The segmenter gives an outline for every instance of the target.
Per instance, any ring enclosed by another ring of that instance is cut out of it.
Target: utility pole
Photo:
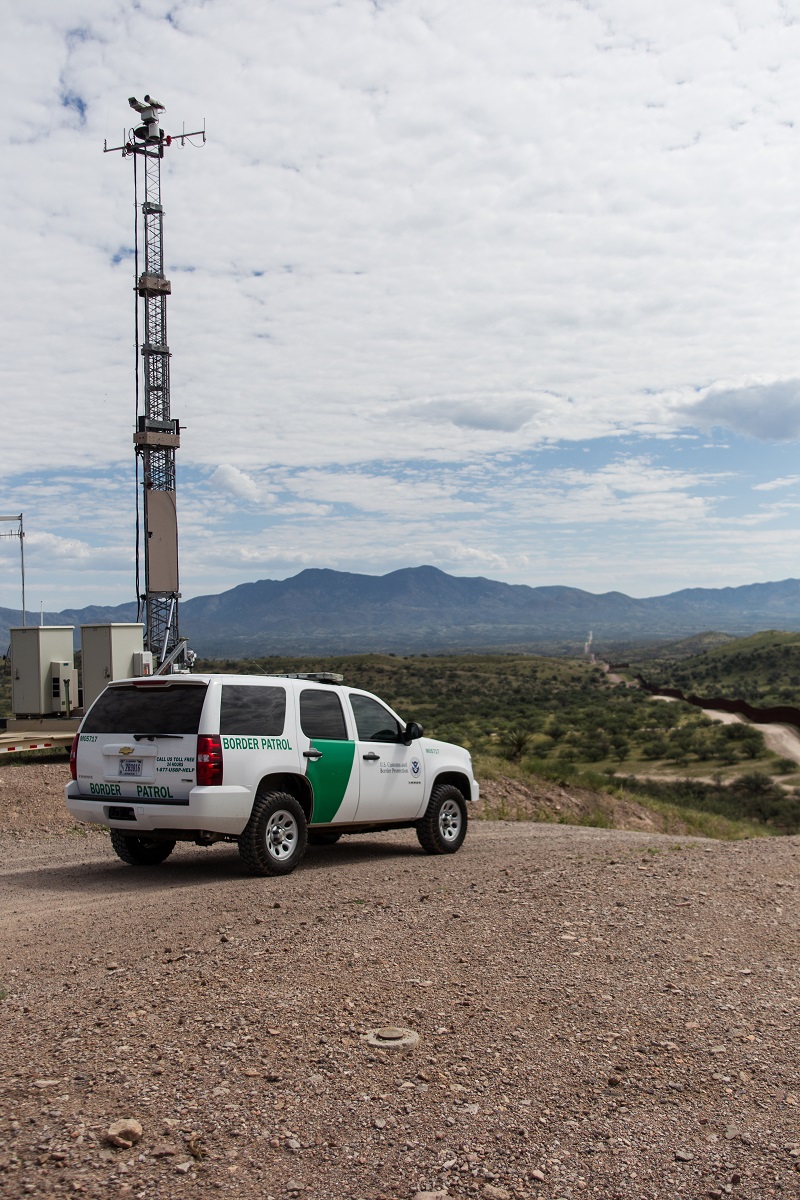
[[[161,163],[166,147],[199,136],[205,144],[205,130],[166,136],[158,123],[165,106],[146,94],[143,102],[129,97],[129,104],[139,116],[141,124],[124,133],[123,145],[109,148],[104,142],[104,153],[118,151],[134,160],[134,206],[139,207],[139,162],[143,167],[143,201],[141,205],[143,240],[143,270],[139,271],[139,224],[137,211],[135,241],[136,340],[136,428],[133,438],[138,470],[142,465],[145,591],[140,591],[140,539],[137,495],[136,584],[139,617],[145,624],[144,647],[152,652],[157,674],[187,658],[186,640],[179,635],[179,583],[175,453],[180,444],[180,424],[170,413],[170,353],[167,340],[167,301],[172,287],[165,275],[163,251],[163,209],[161,201]],[[140,409],[139,358],[143,365],[143,413]],[[143,320],[139,321],[140,301]]]
[[[23,513],[12,515],[0,515],[0,522],[13,522],[18,523],[18,529],[0,533],[0,537],[18,537],[20,542],[21,577],[22,587],[22,627],[26,626],[26,622],[25,579],[24,548],[24,536]]]

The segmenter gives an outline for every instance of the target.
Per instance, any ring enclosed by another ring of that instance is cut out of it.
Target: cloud
[[[243,500],[256,501],[260,499],[262,494],[259,485],[247,474],[236,467],[229,464],[221,464],[210,477],[209,482],[212,488]]]
[[[475,504],[468,495],[459,493],[458,480],[448,473],[431,466],[403,471],[392,464],[379,471],[367,466],[357,471],[335,467],[283,472],[283,483],[286,490],[306,500],[331,506],[335,504],[358,513],[389,514],[419,517],[459,513],[471,510]],[[294,511],[290,504],[285,511]]]
[[[670,526],[690,521],[697,522],[709,516],[713,506],[705,491],[719,483],[719,479],[661,465],[648,456],[619,456],[612,462],[591,470],[558,467],[517,484],[507,476],[496,497],[508,514],[535,510],[540,518],[559,525],[625,525],[642,529],[649,523]]]
[[[26,551],[37,552],[41,562],[45,554],[48,558],[68,562],[89,562],[96,551],[86,542],[76,538],[67,538],[40,531],[26,532],[25,541]],[[31,556],[29,552],[29,562]]]
[[[771,491],[792,486],[800,482],[800,475],[791,475],[774,479],[753,485],[753,491]]]
[[[500,395],[477,398],[450,397],[428,400],[408,407],[407,411],[420,423],[448,423],[463,430],[492,431],[503,433],[516,433],[535,418],[543,409],[537,397],[509,398]]]
[[[702,427],[724,427],[753,438],[776,441],[793,441],[800,438],[800,379],[792,378],[765,384],[756,384],[738,388],[711,389],[700,401],[684,410],[688,418]]]

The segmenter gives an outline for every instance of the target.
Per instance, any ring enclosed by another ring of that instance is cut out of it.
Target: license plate
[[[142,775],[143,759],[129,759],[125,758],[120,760],[119,765],[119,776],[132,777],[138,777]]]

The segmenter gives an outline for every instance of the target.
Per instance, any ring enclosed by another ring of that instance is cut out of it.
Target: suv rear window
[[[196,735],[208,685],[178,683],[153,685],[110,685],[100,696],[90,710],[82,728],[82,733],[117,734],[177,734]]]
[[[339,697],[335,692],[318,689],[308,689],[300,693],[300,719],[302,732],[310,738],[333,740],[348,740],[344,716]]]
[[[265,685],[232,685],[224,684],[222,690],[220,721],[220,733],[227,735],[280,735],[284,731],[286,708],[286,691],[284,687]]]

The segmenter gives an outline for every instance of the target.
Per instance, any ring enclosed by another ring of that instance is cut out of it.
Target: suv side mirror
[[[416,740],[422,737],[424,733],[423,727],[418,722],[407,722],[403,735],[403,741],[405,745],[410,745],[412,741]]]

